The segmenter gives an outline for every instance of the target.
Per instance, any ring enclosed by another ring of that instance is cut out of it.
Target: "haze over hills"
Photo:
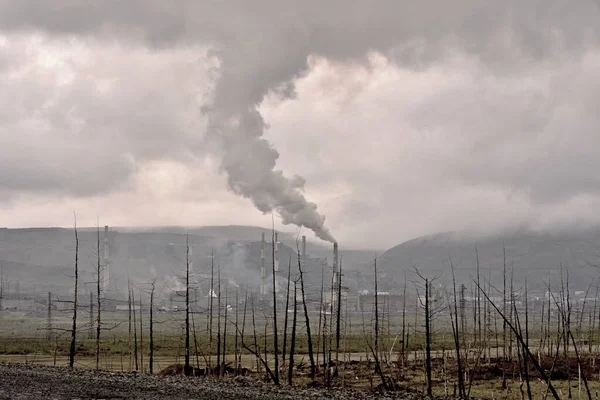
[[[405,271],[411,280],[415,278],[414,268],[431,277],[440,275],[440,281],[451,283],[451,260],[454,265],[457,283],[464,283],[469,287],[472,277],[476,276],[477,256],[478,252],[481,279],[490,279],[494,285],[502,284],[503,276],[503,267],[506,259],[508,279],[514,266],[514,281],[516,286],[522,286],[526,277],[530,288],[544,289],[547,282],[559,286],[561,265],[569,274],[570,287],[575,290],[586,290],[594,278],[600,277],[600,270],[595,265],[600,265],[600,230],[590,230],[578,232],[554,233],[539,233],[521,230],[513,232],[479,237],[473,235],[453,233],[442,233],[416,238],[389,249],[378,260],[381,281],[392,287],[399,287],[403,283]]]
[[[514,281],[521,286],[527,276],[530,288],[543,289],[547,281],[557,284],[560,280],[560,265],[568,269],[571,289],[585,290],[600,271],[593,264],[600,264],[600,230],[590,230],[585,232],[552,234],[521,231],[483,237],[453,233],[441,233],[412,239],[383,252],[377,257],[380,287],[384,290],[399,291],[403,287],[405,274],[409,280],[415,279],[414,267],[429,277],[439,276],[440,283],[451,283],[450,259],[454,265],[458,284],[470,284],[471,277],[475,276],[477,263],[476,248],[479,256],[481,279],[491,279],[494,284],[501,284],[505,250],[508,275],[514,265]],[[71,291],[75,244],[73,230],[60,228],[32,228],[28,229],[0,229],[0,265],[4,278],[12,285],[8,288],[16,291],[17,281],[21,291],[49,291],[67,293]],[[128,279],[141,285],[154,276],[163,281],[164,293],[181,288],[185,261],[186,227],[157,227],[153,228],[111,228],[108,237],[111,267],[111,290],[117,296],[125,294]],[[187,229],[192,250],[192,268],[199,282],[207,282],[210,273],[212,252],[225,280],[234,286],[245,284],[258,288],[261,282],[260,273],[261,234],[265,232],[265,254],[267,275],[272,270],[271,231],[267,228],[248,226],[208,226]],[[343,264],[345,284],[352,291],[373,290],[373,262],[378,252],[374,250],[345,250],[342,243],[340,249]],[[327,244],[308,240],[307,248],[309,260],[305,271],[307,286],[314,290],[320,288],[322,271],[330,273],[333,250]],[[84,292],[90,289],[96,260],[97,236],[93,228],[83,228],[79,231],[80,247],[80,264]],[[288,232],[281,232],[279,248],[280,275],[285,278],[290,261],[294,273],[297,269],[296,236]],[[104,232],[100,233],[102,247]]]
[[[164,281],[164,292],[181,289],[183,273],[186,261],[186,233],[192,252],[192,268],[195,276],[201,285],[209,280],[213,251],[215,258],[215,273],[220,265],[223,278],[232,285],[247,284],[257,289],[261,282],[260,274],[261,234],[265,233],[265,260],[267,275],[272,269],[271,229],[251,226],[209,226],[201,227],[110,228],[108,236],[111,284],[110,288],[114,296],[125,295],[128,278],[141,286],[153,277]],[[74,261],[75,239],[73,230],[62,228],[30,228],[26,229],[0,229],[0,267],[12,290],[16,290],[17,282],[21,291],[51,292],[66,293],[72,291],[72,278]],[[84,292],[92,289],[98,244],[96,228],[79,228],[79,260]],[[332,249],[328,246],[307,239],[307,253],[309,257],[306,268],[306,282],[308,287],[315,288],[320,286],[323,263],[331,263]],[[296,237],[291,233],[279,232],[279,248],[280,274],[286,277],[288,264],[292,263],[293,271],[297,271]],[[371,250],[342,252],[344,259],[344,266],[350,270],[359,269],[375,252]],[[104,231],[100,231],[100,254],[103,254]]]

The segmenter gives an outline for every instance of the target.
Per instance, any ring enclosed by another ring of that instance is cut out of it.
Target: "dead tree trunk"
[[[190,256],[189,237],[190,236],[186,235],[186,273],[185,277],[186,283],[185,306],[185,356],[184,373],[187,374],[190,369],[190,308],[189,303],[190,301],[189,296],[190,280],[189,282],[190,262]]]
[[[94,295],[92,291],[90,291],[90,295],[89,314],[89,339],[94,339]]]
[[[272,277],[273,289],[273,325],[274,347],[274,372],[276,377],[276,381],[279,382],[279,365],[278,342],[278,337],[277,314],[277,304],[276,273],[276,262],[277,264],[275,246],[276,248],[276,236],[275,231],[273,228],[272,233],[273,267],[272,271],[273,273]]]
[[[245,295],[244,308],[243,312],[242,323],[242,328],[240,334],[240,338],[242,343],[244,342],[245,338],[245,333],[246,317],[247,313],[248,295],[248,289],[246,286]],[[241,346],[239,354],[238,365],[238,366],[241,371],[241,366],[242,350],[243,346]]]
[[[379,316],[378,293],[377,263],[376,258],[374,261],[374,278],[375,310],[375,317],[374,334],[375,336],[374,349],[371,349],[373,356],[375,360],[375,364],[376,374],[380,377],[383,387],[388,392],[389,388],[381,367],[380,359],[379,355],[380,351],[379,342]]]
[[[212,331],[213,325],[213,311],[214,289],[214,249],[211,249],[211,272],[209,300],[209,321],[208,325],[209,341],[209,352],[212,356],[213,335]]]
[[[297,309],[297,282],[294,282],[294,308],[293,315],[292,328],[290,348],[289,361],[288,378],[288,382],[291,387],[293,384],[293,375],[294,361],[294,357],[296,338]]]
[[[134,348],[135,370],[139,372],[138,355],[138,350],[137,329],[136,309],[135,302],[135,297],[133,287],[131,290],[132,307],[133,317],[133,324],[134,344]]]
[[[316,347],[317,349],[317,364],[319,364],[319,352],[321,348],[322,329],[323,315],[324,291],[325,287],[324,286],[325,264],[324,262],[322,265],[321,287],[320,291],[319,310],[319,314],[318,327]],[[323,358],[323,365],[325,362],[325,358]]]
[[[509,329],[513,332],[517,340],[523,348],[527,356],[531,361],[543,380],[545,381],[549,389],[553,396],[557,400],[561,400],[556,390],[553,386],[549,376],[547,375],[545,370],[541,367],[534,355],[530,351],[528,346],[525,342],[523,337],[519,335],[517,330],[512,323],[508,320],[506,316],[493,302],[486,293],[481,286],[478,286],[478,290],[485,298],[487,302],[490,306],[494,308],[497,313],[503,320],[506,324]]]
[[[430,285],[429,280],[425,277],[425,324],[426,346],[426,365],[427,387],[427,396],[432,397],[432,387],[431,364],[431,343],[430,320],[431,319],[430,312],[430,306],[429,302],[430,298]]]
[[[101,289],[102,267],[100,261],[100,230],[98,224],[97,231],[97,282],[96,280],[97,288],[96,286],[97,292],[96,294],[97,298],[97,309],[96,332],[96,370],[98,370],[100,366],[100,347],[101,325],[101,298],[102,294]]]
[[[76,349],[77,320],[78,294],[78,281],[79,277],[78,262],[79,242],[77,229],[76,216],[74,219],[75,248],[75,255],[74,278],[74,289],[73,312],[72,323],[70,348],[69,355],[69,366],[71,369],[74,368],[74,364]]]
[[[401,353],[401,377],[404,377],[404,369],[406,357],[407,343],[405,318],[406,314],[406,290],[407,286],[406,277],[406,273],[405,273],[403,289],[402,317],[402,330]]]
[[[223,341],[223,348],[222,352],[223,354],[222,359],[222,363],[220,369],[220,375],[224,377],[226,361],[227,337],[227,329],[228,299],[228,294],[227,287],[225,287],[225,305],[224,318]]]
[[[476,303],[477,311],[476,309],[477,323],[477,336],[476,334],[478,346],[482,346],[482,337],[481,314],[481,299],[479,293],[477,293]],[[477,247],[475,247],[477,267],[477,285],[481,284],[480,283],[480,264],[478,251]]]
[[[238,346],[238,331],[237,331],[239,315],[238,317],[239,293],[238,287],[237,289],[236,287],[235,298],[235,325],[236,329],[234,330],[235,332],[234,345],[234,363],[236,372],[236,376],[239,373],[241,365],[239,364],[238,363],[238,355],[239,351]],[[244,328],[242,326],[242,332]]]
[[[285,361],[287,346],[288,319],[289,298],[290,292],[291,265],[291,253],[290,255],[288,267],[287,281],[286,298],[285,309],[284,324],[283,339],[282,356],[282,360],[283,368],[285,368]]]
[[[316,370],[313,349],[309,316],[307,307],[306,303],[306,299],[301,261],[299,251],[298,252],[298,263],[300,278],[301,293],[304,313],[307,333],[308,351],[310,363],[311,379],[315,380]]]
[[[455,278],[454,267],[451,257],[450,262],[451,267],[453,284],[454,300],[454,322],[455,326],[454,333],[455,333],[454,338],[457,362],[458,387],[459,389],[459,397],[466,398],[466,393],[465,388],[463,371],[462,366],[460,348],[460,340],[459,319],[460,316],[462,320],[462,316],[463,315],[459,316],[457,306],[456,281]],[[428,371],[428,380],[431,378],[430,363],[427,367]],[[430,390],[428,387],[428,395],[431,396]],[[428,330],[426,322],[426,331]],[[427,299],[426,302],[427,305]],[[428,345],[429,348],[429,342]]]
[[[139,301],[140,311],[140,356],[141,372],[144,373],[144,356],[143,337],[143,332],[144,334],[143,325],[143,311],[142,294],[140,289],[140,297]]]
[[[47,329],[46,339],[50,341],[51,339],[52,341],[52,331],[53,327],[52,320],[52,293],[48,291],[48,297],[47,318],[47,325],[46,329]]]
[[[221,354],[221,290],[220,267],[220,263],[218,266],[218,280],[217,285],[218,289],[217,298],[217,338],[217,362],[216,367],[220,376]]]
[[[504,246],[503,251],[503,314],[506,315],[506,300],[507,302],[506,293],[507,288],[506,275],[506,249]],[[507,324],[506,319],[503,323],[503,357],[505,361],[509,360],[508,355],[507,336],[508,338]],[[507,383],[503,382],[503,387],[505,387]]]
[[[132,333],[133,335],[132,326],[132,300],[131,283],[129,279],[128,280],[128,340],[129,362],[129,370],[133,369],[132,368]]]
[[[153,324],[154,296],[156,279],[154,279],[151,284],[150,301],[149,325],[149,372],[151,376],[153,374],[154,354],[154,331]]]

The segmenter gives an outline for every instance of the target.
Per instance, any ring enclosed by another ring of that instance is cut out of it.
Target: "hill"
[[[209,226],[203,227],[110,228],[108,239],[111,283],[109,288],[111,297],[126,297],[128,280],[139,286],[145,285],[153,277],[164,283],[162,290],[165,296],[182,288],[182,278],[186,261],[186,234],[191,248],[191,262],[195,283],[205,295],[208,291],[213,253],[215,275],[220,266],[222,279],[232,286],[249,285],[251,291],[260,288],[261,233],[265,232],[265,258],[267,277],[272,269],[271,231],[265,228],[246,226]],[[73,230],[60,228],[31,228],[27,229],[0,229],[0,267],[8,292],[37,292],[70,293],[72,289],[72,280],[75,251],[75,239]],[[79,263],[83,293],[93,290],[95,265],[97,261],[97,234],[94,228],[80,228],[79,233]],[[332,247],[316,242],[308,241],[307,247],[308,259],[305,278],[307,286],[313,290],[320,289],[322,271],[330,271],[324,264],[332,259]],[[280,236],[279,253],[281,282],[284,286],[288,266],[291,261],[293,274],[297,269],[296,238],[291,234],[283,232]],[[351,250],[343,253],[345,267],[349,270],[362,267],[367,256],[375,253],[371,251]],[[100,252],[103,256],[104,230],[100,234]]]
[[[453,233],[442,233],[413,239],[387,250],[378,260],[380,273],[380,280],[390,287],[398,289],[402,286],[405,271],[410,279],[415,279],[414,268],[432,277],[439,275],[441,282],[451,283],[451,274],[450,261],[454,264],[457,282],[471,285],[471,277],[476,276],[477,256],[478,254],[481,278],[490,279],[493,284],[502,285],[504,264],[506,264],[508,279],[514,266],[514,286],[522,286],[526,277],[529,287],[544,290],[547,281],[554,286],[560,284],[561,265],[566,276],[568,269],[570,285],[574,290],[587,290],[593,279],[599,277],[600,270],[593,265],[600,264],[600,231],[595,230],[564,233],[541,233],[522,231],[479,237],[473,235]]]

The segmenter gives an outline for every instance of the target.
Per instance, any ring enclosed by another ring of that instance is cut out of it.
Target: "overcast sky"
[[[245,224],[270,226],[271,216],[262,212],[274,208],[284,221],[302,223],[319,231],[322,221],[342,247],[387,247],[420,235],[453,230],[492,232],[520,227],[557,230],[598,224],[600,215],[600,1],[535,0],[377,1],[284,1],[278,0],[184,1],[0,0],[0,227],[71,226],[74,210],[81,225],[93,225],[97,215],[102,223],[117,226]],[[284,226],[278,216],[276,225],[293,232],[293,225]]]

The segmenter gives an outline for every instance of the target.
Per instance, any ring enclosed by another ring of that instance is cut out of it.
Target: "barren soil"
[[[399,393],[380,395],[375,393],[359,392],[337,389],[313,389],[278,387],[247,378],[217,380],[211,378],[162,377],[143,375],[132,373],[118,373],[77,370],[72,371],[63,367],[49,367],[30,365],[0,363],[0,399],[207,399],[234,399],[238,400],[253,399],[382,399],[390,398],[415,400],[421,397],[414,394]]]

